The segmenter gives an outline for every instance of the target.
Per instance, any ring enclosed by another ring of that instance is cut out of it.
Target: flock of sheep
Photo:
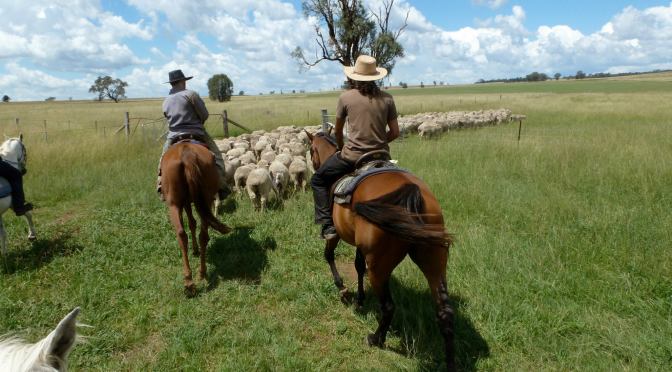
[[[225,160],[226,180],[230,187],[241,196],[245,191],[252,201],[256,210],[264,210],[272,193],[281,201],[291,192],[301,190],[305,192],[313,169],[309,151],[309,140],[304,130],[314,133],[320,130],[320,126],[299,127],[293,126],[282,126],[270,131],[259,130],[234,137],[215,141]],[[525,115],[513,115],[509,109],[498,109],[469,112],[459,111],[415,114],[399,118],[399,125],[402,136],[418,132],[420,137],[427,138],[438,136],[442,133],[453,129],[470,128],[501,124],[525,119]]]
[[[470,112],[460,111],[424,113],[406,116],[399,119],[400,132],[404,135],[417,132],[420,137],[427,138],[438,136],[444,132],[455,129],[470,128],[497,125],[525,119],[525,115],[513,115],[509,109],[498,109],[494,110],[483,110]]]
[[[215,141],[225,160],[226,180],[230,187],[239,194],[246,192],[252,201],[256,210],[265,210],[267,201],[273,192],[280,200],[288,195],[291,191],[306,190],[307,184],[313,171],[309,153],[309,140],[304,129],[314,133],[320,127],[311,127],[301,128],[293,126],[283,126],[268,132],[260,130],[230,138]]]

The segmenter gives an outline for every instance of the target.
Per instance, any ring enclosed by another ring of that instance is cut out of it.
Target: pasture
[[[160,100],[140,100],[120,103],[66,102],[0,104],[0,129],[8,135],[16,134],[14,118],[20,116],[29,156],[25,185],[28,200],[34,202],[38,240],[32,244],[25,240],[25,221],[6,214],[9,254],[0,270],[0,334],[14,329],[31,342],[37,340],[74,307],[81,306],[80,321],[93,327],[80,329],[88,341],[75,347],[70,357],[71,370],[433,370],[442,365],[442,343],[424,276],[408,259],[393,273],[392,290],[397,308],[385,350],[365,346],[364,336],[376,328],[377,302],[370,292],[363,312],[340,303],[312,221],[312,196],[306,192],[263,214],[254,211],[248,199],[231,200],[220,219],[237,230],[223,237],[213,232],[208,254],[209,282],[198,282],[199,293],[194,299],[183,296],[180,254],[165,208],[153,190],[161,143],[137,132],[127,144],[122,136],[102,135],[91,128],[95,120],[102,126],[121,126],[124,110],[138,117],[160,117]],[[668,370],[672,364],[672,213],[672,105],[672,88],[666,78],[614,79],[517,84],[492,84],[390,91],[401,113],[505,107],[527,116],[520,143],[517,124],[451,132],[432,142],[410,137],[392,144],[393,157],[428,183],[442,204],[448,230],[456,235],[448,266],[449,293],[456,311],[456,357],[463,370]],[[323,94],[239,97],[226,104],[206,102],[212,114],[226,108],[233,119],[253,129],[268,129],[282,125],[318,124],[320,108],[335,109],[337,92]],[[354,249],[342,243],[337,250],[338,265],[350,289],[355,282]],[[54,130],[46,143],[39,133],[44,119]],[[206,125],[214,137],[222,134],[217,116]]]

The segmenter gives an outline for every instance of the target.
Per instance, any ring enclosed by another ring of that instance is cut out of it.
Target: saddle
[[[0,198],[3,198],[11,195],[12,188],[11,187],[9,183],[4,177],[0,177]]]
[[[339,204],[349,204],[351,200],[352,194],[356,188],[362,181],[370,176],[377,174],[391,172],[409,172],[397,166],[397,165],[390,160],[390,156],[388,152],[384,150],[377,150],[365,154],[360,157],[355,164],[355,171],[340,178],[334,185],[332,194],[334,203]]]
[[[198,135],[190,134],[181,134],[171,139],[170,147],[171,146],[172,146],[179,143],[188,143],[197,145],[201,145],[207,148],[207,145],[204,137]]]

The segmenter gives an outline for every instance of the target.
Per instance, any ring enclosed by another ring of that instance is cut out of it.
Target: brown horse
[[[409,173],[400,171],[375,174],[364,179],[354,191],[349,205],[334,204],[332,215],[339,238],[326,241],[324,256],[330,266],[335,285],[340,290],[342,298],[346,298],[347,290],[336,268],[334,252],[340,238],[356,247],[355,265],[358,276],[357,306],[363,306],[364,299],[363,276],[367,267],[370,284],[379,300],[382,314],[376,331],[367,337],[368,344],[382,347],[393,316],[394,307],[389,288],[389,281],[392,271],[408,254],[424,274],[429,284],[432,296],[436,304],[439,328],[445,342],[445,353],[448,370],[455,369],[453,350],[453,320],[454,312],[448,301],[446,267],[451,237],[445,230],[442,212],[439,204],[425,183]],[[314,135],[307,134],[312,144],[310,150],[314,168],[318,169],[320,165],[336,152],[336,145],[322,133]]]
[[[208,229],[209,225],[224,235],[232,230],[217,219],[212,212],[212,205],[219,186],[217,171],[213,154],[203,145],[188,143],[177,143],[169,148],[161,160],[162,192],[169,209],[170,220],[176,232],[183,259],[183,270],[186,294],[190,296],[195,294],[195,289],[188,257],[188,239],[184,228],[182,211],[186,212],[192,239],[193,254],[200,257],[199,279],[203,280],[206,276],[206,267],[205,258],[206,248],[209,241]],[[201,220],[199,240],[196,239],[196,221],[193,215],[191,207],[192,202]]]

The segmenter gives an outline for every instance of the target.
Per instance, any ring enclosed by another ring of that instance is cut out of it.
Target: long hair
[[[349,85],[351,89],[357,89],[363,95],[369,98],[379,97],[381,93],[379,86],[377,81],[356,81],[348,78]]]

